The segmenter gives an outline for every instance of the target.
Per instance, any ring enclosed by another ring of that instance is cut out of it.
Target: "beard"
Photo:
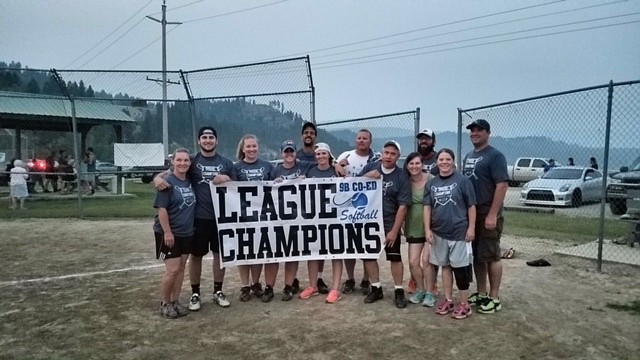
[[[418,152],[422,155],[427,155],[433,152],[434,150],[434,146],[422,145],[423,144],[419,145]]]

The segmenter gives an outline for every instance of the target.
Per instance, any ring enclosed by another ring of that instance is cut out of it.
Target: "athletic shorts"
[[[194,230],[193,249],[191,253],[195,256],[201,257],[206,255],[210,250],[217,255],[220,251],[220,246],[217,225],[215,220],[211,219],[205,219],[195,218],[194,223]]]
[[[434,234],[434,241],[431,247],[429,262],[434,265],[439,266],[450,266],[453,268],[458,268],[467,267],[470,263],[469,253],[466,240],[450,240],[442,238]]]
[[[504,218],[500,216],[497,220],[496,228],[492,230],[485,229],[485,225],[486,214],[478,214],[476,221],[475,232],[475,239],[473,242],[473,252],[474,262],[484,263],[489,262],[496,262],[501,260],[500,240],[503,229]]]
[[[398,236],[391,247],[385,246],[386,260],[392,262],[400,262],[402,261],[401,254],[401,238],[399,234]]]
[[[193,236],[174,236],[174,243],[173,247],[169,247],[164,244],[164,234],[156,232],[154,232],[155,240],[156,259],[162,259],[162,260],[181,257],[183,255],[188,255],[191,251],[193,243]]]
[[[406,238],[407,243],[412,244],[421,244],[426,242],[426,237],[410,238]]]

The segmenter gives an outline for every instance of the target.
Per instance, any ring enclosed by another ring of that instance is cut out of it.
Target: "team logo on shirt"
[[[382,192],[383,190],[383,196],[386,196],[387,190],[389,188],[393,186],[394,185],[393,181],[389,181],[387,182],[383,180],[383,187]]]
[[[282,180],[291,180],[299,178],[302,174],[300,168],[293,173],[288,175],[282,175],[280,176],[284,179]]]
[[[203,183],[209,183],[216,175],[220,175],[221,174],[223,169],[224,169],[224,165],[222,164],[213,166],[209,165],[207,165],[197,164],[196,167],[200,170],[202,178],[198,183],[198,184]]]
[[[431,172],[431,170],[437,165],[434,163],[432,164],[423,164],[422,169],[422,171],[427,173]]]
[[[249,181],[262,180],[264,179],[264,173],[265,167],[260,167],[262,168],[254,169],[242,169],[240,170],[242,174],[244,174]]]
[[[478,179],[477,175],[475,173],[475,169],[478,163],[482,161],[484,157],[479,157],[477,158],[467,158],[464,165],[463,173],[469,178],[473,178]]]
[[[195,203],[195,195],[192,190],[191,186],[187,187],[183,187],[173,186],[174,190],[179,192],[183,200],[182,204],[178,208],[181,209],[185,206],[189,207]]]
[[[454,183],[447,186],[432,186],[431,189],[434,195],[436,206],[439,205],[444,206],[449,203],[457,204],[452,198],[453,189],[457,187],[458,183]]]

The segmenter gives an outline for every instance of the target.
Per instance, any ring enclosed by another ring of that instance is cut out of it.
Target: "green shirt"
[[[425,237],[425,232],[423,219],[424,207],[423,203],[424,193],[424,187],[417,188],[419,189],[412,188],[412,200],[410,205],[407,209],[407,214],[405,220],[405,238],[420,238]]]

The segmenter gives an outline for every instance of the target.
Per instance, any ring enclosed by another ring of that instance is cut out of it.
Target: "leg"
[[[191,285],[199,285],[201,280],[202,260],[202,256],[197,256],[191,253],[189,263],[189,277]]]
[[[309,281],[309,286],[312,287],[316,287],[318,276],[319,261],[315,260],[310,260],[307,262]]]
[[[262,268],[263,266],[262,264],[258,264],[256,265],[252,265],[250,266],[250,270],[252,281],[253,284],[260,283],[260,276],[262,272]]]
[[[488,263],[488,273],[490,289],[489,296],[494,299],[499,299],[499,290],[501,283],[502,276],[503,270],[501,261],[496,261],[494,262]]]
[[[486,262],[479,262],[480,259],[476,260],[474,259],[474,269],[476,280],[477,292],[481,294],[487,293],[487,281],[488,267]]]
[[[284,264],[285,273],[284,278],[285,284],[290,286],[292,285],[297,273],[299,263],[297,262],[288,262]]]
[[[269,286],[273,287],[275,284],[279,268],[279,263],[272,263],[268,264],[265,264],[264,266],[265,282],[267,286]]]
[[[394,284],[396,287],[400,287],[401,288],[403,284],[403,277],[404,267],[402,261],[391,261],[390,263],[390,267]]]
[[[215,252],[213,254],[213,274],[214,282],[218,282],[222,283],[224,281],[225,275],[225,268],[221,268],[221,263],[219,253]]]
[[[332,290],[340,291],[340,283],[342,274],[343,266],[343,261],[341,260],[332,260]]]
[[[379,269],[378,265],[377,260],[363,260],[364,264],[364,267],[368,274],[369,278],[370,279],[372,283],[380,283],[379,274]]]
[[[442,269],[442,274],[444,291],[446,300],[450,300],[453,299],[452,293],[453,281],[452,269],[451,266],[444,266]]]
[[[162,277],[160,289],[162,299],[163,303],[169,303],[172,301],[171,297],[175,282],[180,271],[180,266],[181,258],[171,258],[165,260],[165,272]]]
[[[355,280],[355,271],[356,259],[345,259],[344,262],[344,268],[346,269],[347,277],[348,280]]]
[[[25,209],[25,205],[24,207],[25,202],[25,198],[23,197],[24,198],[20,198],[20,209]]]
[[[421,264],[420,265],[422,250],[423,252],[424,243],[409,243],[409,262],[411,275],[414,280],[417,284],[417,288],[420,292],[425,290],[424,283],[423,270]]]
[[[183,255],[179,258],[177,258],[179,261],[179,266],[177,275],[174,281],[173,287],[171,291],[171,302],[178,302],[179,300],[181,290],[184,278],[185,268],[186,263],[189,256],[187,255]]]
[[[250,286],[251,284],[249,279],[250,275],[250,265],[240,265],[237,267],[240,278],[240,283],[241,287]]]

